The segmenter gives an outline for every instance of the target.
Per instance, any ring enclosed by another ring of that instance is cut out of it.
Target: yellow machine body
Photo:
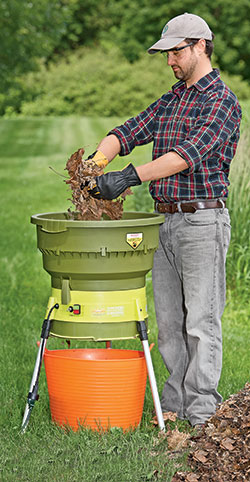
[[[61,304],[62,294],[62,290],[53,288],[48,307],[48,312],[55,303],[59,303],[59,309],[54,312],[54,316],[52,321],[50,334],[53,336],[71,339],[77,339],[99,341],[122,339],[126,338],[129,339],[138,336],[136,321],[147,320],[146,293],[145,287],[133,290],[109,291],[70,291],[70,302],[67,304]]]

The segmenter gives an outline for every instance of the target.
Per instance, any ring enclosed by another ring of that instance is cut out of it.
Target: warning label
[[[126,236],[126,242],[134,249],[135,249],[142,243],[143,239],[143,233],[128,233]]]

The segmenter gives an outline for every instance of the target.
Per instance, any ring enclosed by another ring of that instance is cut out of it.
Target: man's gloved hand
[[[104,169],[108,163],[109,162],[105,155],[99,150],[97,150],[86,159],[89,160],[93,160],[100,168]]]
[[[142,184],[142,182],[137,174],[136,170],[132,164],[128,164],[123,170],[119,171],[112,171],[102,175],[95,178],[96,184],[91,190],[89,187],[89,191],[92,196],[98,199],[103,199],[110,200],[115,199],[124,191],[129,187]]]

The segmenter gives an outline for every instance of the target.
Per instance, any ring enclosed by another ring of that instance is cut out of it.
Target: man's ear
[[[195,45],[194,47],[196,47],[196,52],[197,50],[198,55],[201,55],[205,52],[206,48],[206,43],[205,39],[200,39]]]

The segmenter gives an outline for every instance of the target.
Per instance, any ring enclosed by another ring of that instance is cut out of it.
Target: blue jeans
[[[166,214],[164,224],[160,226],[160,236],[159,247],[155,254],[153,272],[153,281],[155,305],[159,333],[158,340],[158,347],[169,374],[164,386],[161,402],[163,411],[176,411],[179,417],[188,419],[192,425],[203,423],[215,412],[217,404],[222,401],[221,395],[216,391],[220,377],[222,364],[222,347],[221,318],[225,304],[225,265],[226,255],[230,239],[230,221],[228,209],[207,209],[189,213],[180,212],[173,214]]]

